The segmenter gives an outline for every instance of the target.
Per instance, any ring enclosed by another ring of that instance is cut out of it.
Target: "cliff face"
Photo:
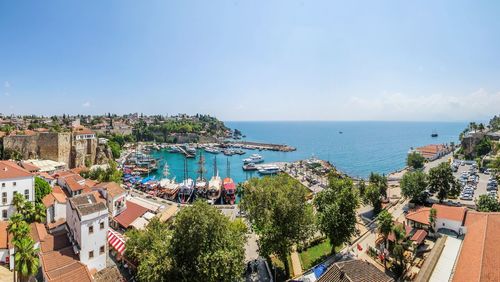
[[[113,159],[112,153],[110,147],[104,144],[99,144],[96,149],[96,153],[95,160],[94,164],[106,164],[110,161],[109,160]]]

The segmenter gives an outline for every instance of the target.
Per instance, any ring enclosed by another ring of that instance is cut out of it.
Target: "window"
[[[104,245],[100,247],[100,254],[103,254],[105,251],[105,246]]]
[[[88,229],[89,227],[89,234],[92,234],[94,230],[93,231],[93,226],[89,226]]]
[[[105,225],[104,226],[104,222],[100,222],[100,228],[101,230],[104,229]]]
[[[24,193],[25,195],[25,199],[28,200],[29,200],[29,189],[25,189]]]
[[[89,253],[89,259],[92,259],[94,257],[94,253],[95,252],[91,251]]]
[[[6,185],[6,183],[2,183],[2,187],[5,187]]]
[[[2,204],[5,204],[3,205],[7,204],[7,194],[6,192],[2,192]]]
[[[3,219],[7,219],[7,210],[3,210],[2,213],[2,215]]]
[[[13,182],[13,186],[16,186],[17,183],[15,182]]]

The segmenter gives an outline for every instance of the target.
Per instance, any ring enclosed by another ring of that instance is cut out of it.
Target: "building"
[[[437,232],[440,229],[446,229],[451,230],[460,235],[465,233],[464,223],[467,211],[466,207],[457,207],[438,204],[435,204],[431,207],[436,210],[436,219],[435,228]],[[430,213],[431,208],[425,207],[420,207],[406,215],[407,224],[413,227],[428,230],[430,225],[429,221]]]
[[[85,186],[86,182],[85,178],[84,178],[78,174],[68,171],[63,171],[55,174],[55,176],[57,179],[57,184],[61,187],[66,190],[68,194],[72,197],[81,194],[84,189],[86,188]]]
[[[2,220],[7,220],[15,211],[13,204],[14,193],[19,193],[23,195],[27,201],[34,202],[35,198],[34,183],[34,175],[16,164],[16,163],[9,161],[0,161],[0,181],[1,211]]]
[[[426,159],[430,161],[437,159],[447,154],[450,150],[447,146],[440,144],[430,144],[432,145],[428,145],[421,147],[416,148],[415,151],[419,153]]]
[[[317,281],[320,282],[346,282],[359,281],[382,282],[391,282],[395,280],[383,272],[373,265],[367,262],[359,260],[349,260],[345,261],[338,262],[330,266],[326,271]]]
[[[3,138],[3,148],[15,151],[20,153],[23,159],[45,159],[67,164],[70,167],[89,166],[100,162],[106,163],[108,156],[98,155],[97,145],[97,139],[94,132],[82,126],[76,126],[72,128],[72,132],[36,132],[32,131],[14,132]]]
[[[14,253],[14,249],[12,241],[12,237],[8,232],[8,221],[0,221],[0,263],[3,263],[9,265],[9,269],[13,269],[14,265],[12,259],[11,259]]]
[[[127,208],[126,201],[127,192],[117,183],[113,182],[107,182],[103,183],[100,183],[91,188],[93,190],[98,191],[106,201],[107,206],[111,217],[115,217]]]
[[[461,246],[459,255],[454,268],[455,272],[452,275],[452,282],[459,282],[484,281],[500,281],[500,213],[489,213],[469,211],[465,222],[466,234]]]
[[[67,281],[90,282],[94,280],[93,279],[86,265],[80,262],[77,254],[75,254],[74,249],[70,241],[69,242],[67,231],[65,230],[56,234],[49,234],[41,241],[40,256],[40,264],[42,269],[43,281],[58,281],[56,282]]]
[[[104,201],[100,199],[93,193],[85,193],[68,199],[66,214],[66,220],[70,235],[70,240],[74,246],[81,262],[85,264],[90,270],[100,271],[106,267],[108,223],[108,210]]]
[[[124,211],[114,218],[114,220],[118,225],[124,229],[126,229],[130,227],[134,221],[135,221],[140,218],[145,214],[148,212],[148,208],[142,206],[133,202],[129,201],[128,200],[126,204],[127,208]]]
[[[42,200],[43,203],[46,208],[46,223],[49,230],[62,226],[66,223],[66,211],[67,197],[63,190],[59,186],[55,186],[50,194],[46,195]]]

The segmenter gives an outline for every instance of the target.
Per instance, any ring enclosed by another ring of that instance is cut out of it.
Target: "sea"
[[[187,177],[196,178],[197,174],[199,154],[203,154],[205,158],[206,178],[210,178],[216,170],[221,177],[231,176],[237,184],[255,176],[259,176],[257,172],[246,172],[242,170],[243,160],[253,153],[258,153],[264,157],[265,163],[274,162],[290,162],[313,157],[331,162],[337,169],[354,177],[365,178],[372,172],[386,174],[404,168],[407,154],[411,148],[430,144],[447,144],[459,142],[459,135],[467,125],[467,122],[416,122],[336,121],[313,121],[253,122],[230,121],[224,123],[230,128],[239,130],[246,136],[243,140],[279,144],[286,144],[298,149],[292,152],[256,151],[249,150],[245,155],[236,155],[227,157],[222,154],[215,155],[199,151],[195,159],[187,159]],[[163,177],[163,166],[168,163],[170,177],[174,177],[180,182],[184,177],[184,155],[176,153],[169,153],[165,150],[151,152],[152,156],[160,160],[159,170],[153,175],[158,179]],[[430,137],[433,132],[438,133],[438,137]]]

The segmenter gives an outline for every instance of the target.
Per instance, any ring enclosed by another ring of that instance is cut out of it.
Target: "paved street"
[[[461,199],[456,200],[456,201],[466,205],[471,205],[478,199],[480,195],[487,194],[487,183],[490,176],[482,173],[480,173],[478,171],[479,181],[474,192],[474,195],[473,200],[459,200]],[[463,166],[459,166],[458,171],[454,173],[454,175],[457,179],[460,178],[462,172],[466,171],[470,171],[471,165],[465,165]]]

